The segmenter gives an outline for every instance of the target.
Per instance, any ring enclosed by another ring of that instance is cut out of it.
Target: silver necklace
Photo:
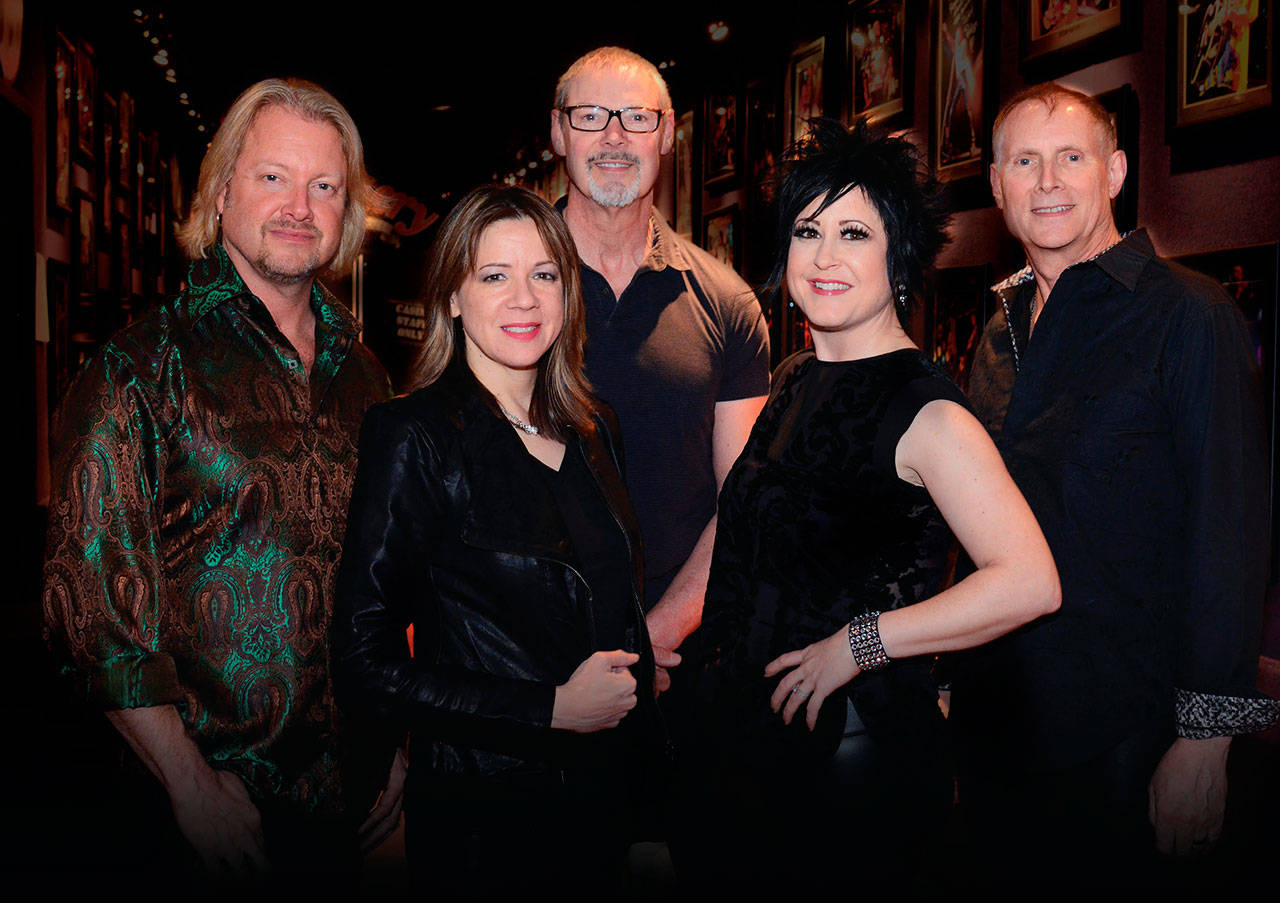
[[[524,432],[530,435],[537,436],[540,432],[538,427],[526,422],[500,406],[500,410],[509,422]]]

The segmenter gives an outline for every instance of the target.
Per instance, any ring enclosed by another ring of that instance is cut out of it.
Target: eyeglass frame
[[[669,110],[640,106],[627,107],[615,110],[607,108],[597,104],[576,104],[559,108],[571,128],[575,130],[589,132],[602,132],[607,130],[611,121],[616,117],[622,130],[631,134],[653,134],[661,128],[663,118]],[[604,123],[599,129],[591,129],[578,126],[573,123],[572,111],[578,109],[589,109],[602,110],[609,114]],[[659,114],[654,128],[646,130],[636,130],[628,128],[622,118],[622,113],[641,110]]]

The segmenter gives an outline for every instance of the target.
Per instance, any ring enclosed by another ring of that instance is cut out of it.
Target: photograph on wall
[[[825,39],[819,38],[795,51],[791,56],[788,69],[788,118],[787,142],[792,143],[800,139],[807,131],[806,120],[823,115],[823,72]]]
[[[133,155],[135,150],[134,123],[135,110],[132,96],[126,92],[121,92],[119,103],[119,137],[118,180],[120,185],[126,189],[131,187],[134,182]]]
[[[96,73],[96,63],[92,47],[82,42],[77,56],[76,71],[77,148],[84,157],[92,159],[96,148],[96,123],[95,119],[97,78]]]
[[[865,116],[871,121],[878,121],[904,112],[910,66],[907,58],[906,21],[906,0],[853,0],[849,6],[848,40],[851,69],[851,113],[854,118]]]
[[[967,391],[976,351],[989,315],[991,270],[988,265],[936,269],[927,276],[924,302],[926,339],[930,359],[947,372],[962,390]]]
[[[1120,191],[1113,202],[1116,226],[1123,233],[1133,230],[1137,225],[1140,156],[1139,151],[1139,118],[1137,92],[1128,84],[1095,96],[1096,100],[1109,112],[1116,136],[1118,149],[1125,153],[1127,161],[1127,174]]]
[[[738,142],[736,95],[729,93],[711,95],[706,101],[704,157],[704,179],[706,186],[733,180],[737,174],[738,154],[737,148]]]
[[[676,123],[673,164],[675,184],[674,215],[674,230],[686,239],[693,240],[694,207],[693,148],[694,113],[690,109],[679,116]]]
[[[725,263],[736,271],[739,267],[740,241],[741,226],[740,213],[736,204],[732,204],[710,213],[704,219],[703,248],[713,256]]]
[[[114,211],[115,195],[113,189],[115,180],[113,167],[116,136],[117,102],[108,94],[104,93],[102,99],[102,118],[100,128],[101,137],[100,148],[101,155],[98,162],[97,173],[98,189],[101,200],[101,216],[100,225],[103,233],[110,233],[113,227],[112,220]]]
[[[50,180],[50,206],[71,213],[71,175],[72,129],[74,110],[74,47],[58,32],[55,37],[54,58],[50,87],[52,102],[50,117],[52,123],[50,149],[52,176]]]
[[[1138,0],[1020,0],[1023,32],[1023,59],[1032,59],[1050,53],[1076,49],[1106,33],[1121,27],[1123,6],[1134,4]]]
[[[1176,5],[1172,12],[1171,30],[1175,37],[1174,64],[1168,68],[1175,83],[1171,111],[1173,126],[1178,127],[1219,119],[1270,105],[1273,99],[1273,49],[1270,39],[1273,27],[1274,0],[1213,0],[1205,3]]]
[[[746,148],[745,155],[748,174],[748,204],[755,211],[772,204],[776,171],[782,152],[782,122],[779,113],[779,94],[775,83],[762,79],[750,83],[746,90]]]
[[[96,217],[94,200],[91,196],[81,194],[78,199],[77,287],[78,294],[82,296],[92,295],[96,290],[96,246],[95,235]]]
[[[939,180],[947,181],[982,174],[985,147],[984,116],[984,26],[987,0],[938,0],[935,10],[934,33],[935,58],[933,65],[935,76],[932,106],[933,164]]]

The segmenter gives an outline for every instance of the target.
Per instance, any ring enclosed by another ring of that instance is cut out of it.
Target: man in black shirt
[[[1029,266],[995,288],[1002,306],[987,326],[969,389],[975,410],[994,438],[1053,549],[1062,584],[1061,610],[958,661],[951,714],[960,745],[961,798],[982,843],[991,843],[1004,877],[1110,885],[1148,881],[1156,861],[1150,851],[1196,855],[1209,850],[1222,827],[1230,735],[1260,730],[1274,721],[1278,705],[1254,690],[1267,559],[1267,456],[1258,383],[1240,313],[1215,283],[1157,257],[1144,231],[1120,237],[1110,208],[1127,172],[1106,111],[1088,96],[1051,84],[1029,89],[1008,102],[995,121],[990,184],[1009,229],[1025,248]]]
[[[673,232],[652,205],[662,155],[672,152],[675,123],[667,86],[655,66],[622,47],[600,47],[579,58],[560,78],[551,115],[551,139],[554,150],[565,159],[569,193],[558,203],[581,257],[588,335],[585,369],[597,394],[614,408],[621,422],[628,489],[639,521],[644,545],[647,624],[659,666],[676,663],[672,652],[699,626],[715,531],[716,500],[721,482],[743,447],[770,387],[768,337],[760,306],[750,289],[733,270]],[[666,687],[666,672],[659,670],[658,686]]]

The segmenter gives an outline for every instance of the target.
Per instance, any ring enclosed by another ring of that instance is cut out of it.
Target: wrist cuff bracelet
[[[874,671],[887,666],[891,660],[886,653],[880,638],[878,627],[879,610],[855,617],[850,621],[848,631],[850,650],[861,671]]]

